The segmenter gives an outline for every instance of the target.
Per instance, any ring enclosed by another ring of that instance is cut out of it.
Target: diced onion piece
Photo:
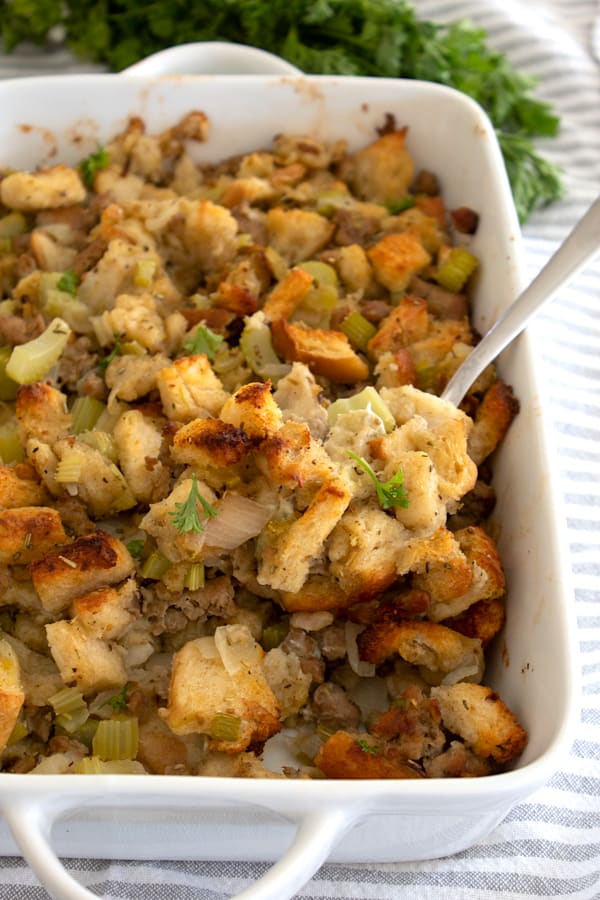
[[[369,410],[380,418],[387,432],[391,432],[395,426],[395,421],[392,413],[387,404],[382,398],[374,387],[368,386],[353,396],[336,400],[328,409],[328,420],[330,429],[339,415],[356,410]]]
[[[197,590],[203,587],[205,582],[205,572],[203,563],[192,563],[186,573],[184,581],[184,586],[189,590]]]
[[[310,260],[305,262],[299,263],[297,267],[305,271],[313,277],[318,286],[336,286],[339,280],[336,270],[330,265],[318,260]]]
[[[256,313],[246,321],[246,325],[240,339],[240,347],[247,363],[252,371],[264,378],[281,378],[290,371],[290,366],[282,362],[275,352],[272,342],[271,331],[262,313]]]
[[[134,284],[139,287],[150,287],[153,281],[156,271],[156,261],[151,259],[143,259],[137,261],[134,269],[133,278]]]
[[[4,346],[0,348],[0,401],[8,402],[15,399],[19,385],[6,373],[6,368],[13,349],[9,346]]]
[[[233,550],[261,532],[272,516],[272,510],[251,499],[235,493],[227,493],[216,506],[218,513],[216,517],[209,520],[205,527],[205,545],[227,550]]]
[[[220,655],[216,645],[214,637],[210,636],[207,636],[196,639],[195,644],[197,650],[200,656],[205,659],[218,659]]]
[[[358,312],[354,311],[347,316],[342,322],[339,329],[346,335],[352,344],[360,350],[366,351],[369,342],[377,332],[376,327]]]
[[[23,449],[20,441],[17,423],[11,421],[0,425],[0,456],[4,464],[17,463],[23,461]]]
[[[150,554],[143,564],[140,574],[142,578],[157,580],[161,579],[171,566],[169,561],[160,551],[156,550]]]
[[[251,668],[259,663],[263,653],[262,649],[245,629],[235,626],[221,626],[216,629],[214,637],[215,644],[224,666],[228,673],[233,676],[243,668]]]
[[[24,344],[14,347],[10,358],[6,366],[6,371],[9,377],[20,384],[30,384],[36,382],[45,377],[60,358],[71,334],[71,330],[67,323],[61,318],[54,318],[43,333],[36,338]]]
[[[350,621],[346,621],[345,626],[345,638],[348,662],[353,671],[358,675],[362,677],[371,677],[375,675],[376,667],[374,664],[365,662],[360,659],[357,644],[357,635],[364,630],[364,626]]]
[[[465,248],[456,246],[450,249],[440,262],[437,269],[433,274],[434,279],[444,288],[454,293],[459,292],[463,287],[470,276],[478,265],[478,258]]]
[[[221,741],[236,741],[239,737],[241,722],[240,717],[220,712],[213,717],[210,727],[210,734],[212,738]]]
[[[93,754],[105,760],[118,760],[133,759],[137,756],[139,736],[138,719],[133,717],[102,720],[98,726],[92,744]]]
[[[104,403],[94,397],[88,396],[78,396],[74,401],[71,408],[72,422],[72,431],[76,434],[93,429],[100,416],[106,407]]]

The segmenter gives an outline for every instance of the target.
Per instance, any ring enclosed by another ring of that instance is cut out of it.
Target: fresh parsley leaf
[[[368,462],[351,451],[346,451],[348,456],[352,458],[369,476],[375,485],[378,501],[381,507],[385,510],[395,506],[399,506],[405,508],[409,508],[409,500],[407,492],[403,485],[403,474],[400,469],[392,478],[385,482],[381,482]]]
[[[127,682],[117,694],[105,701],[104,706],[110,706],[115,711],[121,711],[127,709],[128,695],[134,684]]]
[[[56,284],[56,288],[61,291],[68,293],[72,296],[75,297],[77,293],[77,288],[79,283],[79,279],[75,272],[71,269],[67,269],[58,280]]]
[[[374,746],[369,744],[367,740],[358,738],[353,742],[364,752],[373,755],[377,755],[378,751],[378,748]]]
[[[99,146],[98,150],[91,154],[80,163],[80,170],[83,181],[88,188],[92,189],[96,173],[109,165],[110,159],[108,152],[105,148]]]
[[[192,478],[192,484],[188,498],[185,502],[175,504],[176,510],[169,513],[173,520],[175,528],[182,534],[193,532],[199,533],[204,531],[204,525],[200,518],[199,511],[199,504],[203,510],[205,519],[217,517],[218,511],[209,503],[203,498],[198,489],[197,476],[194,474]]]
[[[93,0],[13,0],[1,5],[0,32],[7,53],[24,40],[42,44],[56,25],[65,30],[67,44],[76,55],[119,70],[160,49],[193,41],[219,40],[250,44],[282,56],[308,73],[414,78],[443,83],[464,92],[483,105],[497,131],[505,157],[519,215],[523,222],[535,208],[560,198],[563,190],[561,172],[554,164],[538,156],[530,139],[556,135],[559,123],[550,106],[533,96],[536,80],[515,70],[504,54],[488,46],[486,32],[463,20],[444,25],[418,18],[415,6],[403,0],[243,0],[207,0],[193,5],[184,0],[157,0],[149,5],[139,0],[120,0],[116,6]]]
[[[99,361],[98,365],[100,369],[105,370],[114,358],[121,353],[121,339],[119,334],[116,331],[114,334],[114,344],[112,349],[109,354],[104,357]]]
[[[145,539],[132,539],[125,544],[131,556],[136,559],[140,559],[145,545]]]
[[[387,211],[392,215],[396,215],[415,206],[415,201],[413,197],[407,195],[403,198],[398,200],[391,200],[386,203]]]
[[[199,324],[192,336],[182,344],[183,348],[189,355],[205,354],[210,361],[214,359],[216,349],[223,340],[223,337],[213,332],[206,326]]]

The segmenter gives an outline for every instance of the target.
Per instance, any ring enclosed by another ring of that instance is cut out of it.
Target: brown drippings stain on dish
[[[501,657],[502,661],[507,669],[510,665],[510,660],[508,647],[505,639],[502,643],[501,653]]]

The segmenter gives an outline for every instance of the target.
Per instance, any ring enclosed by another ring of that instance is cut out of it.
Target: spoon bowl
[[[591,261],[600,250],[600,197],[598,197],[528,287],[521,293],[487,332],[479,343],[451,378],[441,396],[455,405],[459,405],[470,387],[481,373],[526,326],[529,321],[543,306],[554,298],[557,292]]]

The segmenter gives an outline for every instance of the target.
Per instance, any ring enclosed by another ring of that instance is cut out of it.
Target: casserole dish
[[[247,780],[220,778],[101,776],[76,777],[0,775],[0,808],[13,836],[4,830],[0,847],[3,853],[21,852],[53,896],[72,900],[94,896],[67,876],[56,856],[133,857],[280,860],[244,897],[289,898],[329,856],[339,861],[370,862],[415,860],[450,855],[481,839],[521,800],[550,778],[568,744],[576,712],[573,641],[569,610],[570,595],[560,512],[552,488],[553,465],[532,354],[526,336],[504,352],[499,369],[520,399],[521,410],[497,458],[495,481],[498,500],[494,521],[509,586],[507,625],[488,664],[489,680],[528,730],[529,744],[513,771],[478,779],[376,782]],[[1,165],[25,168],[59,162],[75,163],[123,128],[130,115],[141,116],[150,132],[166,128],[194,108],[204,111],[212,123],[210,139],[199,148],[199,158],[213,161],[269,143],[278,131],[313,134],[322,139],[346,138],[352,148],[368,142],[389,113],[409,129],[407,145],[420,166],[439,174],[449,206],[471,206],[482,216],[472,247],[482,261],[475,299],[474,325],[483,333],[518,292],[520,285],[519,230],[501,157],[490,123],[477,105],[452,90],[429,84],[386,80],[306,77],[300,75],[155,77],[144,75],[143,64],[126,74],[28,79],[0,84],[3,108]]]

